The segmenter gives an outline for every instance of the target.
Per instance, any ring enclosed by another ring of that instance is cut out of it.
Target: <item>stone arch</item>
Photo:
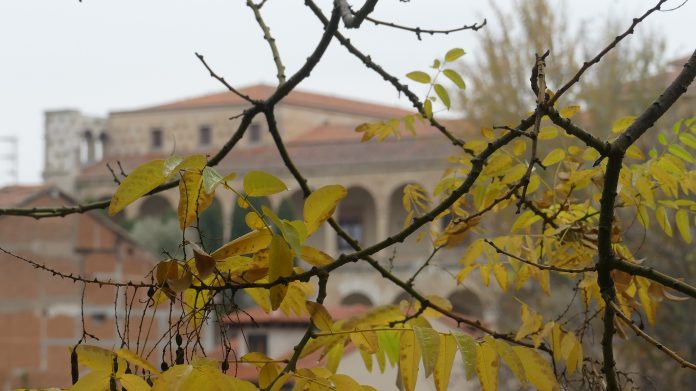
[[[478,319],[482,319],[484,312],[483,304],[477,294],[468,289],[459,289],[449,294],[448,299],[453,307],[453,312],[472,317]]]
[[[337,217],[339,223],[345,231],[362,244],[367,244],[374,243],[376,236],[376,209],[374,197],[367,189],[359,186],[349,187],[347,197],[341,201],[338,208]],[[338,251],[344,251],[350,249],[346,242],[339,238],[337,244]]]
[[[209,207],[200,214],[199,219],[199,224],[200,238],[205,250],[211,252],[221,247],[224,243],[224,229],[223,222],[224,216],[221,202],[216,196]]]
[[[163,219],[176,218],[176,211],[167,198],[161,195],[153,195],[145,198],[140,206],[138,215],[140,218],[147,217],[159,217]]]
[[[341,305],[362,305],[372,307],[374,304],[370,298],[370,297],[365,294],[361,292],[353,292],[341,298]]]
[[[401,291],[396,297],[395,295],[394,299],[390,302],[395,305],[399,305],[402,301],[406,300],[408,302],[413,302],[413,298],[406,292]]]

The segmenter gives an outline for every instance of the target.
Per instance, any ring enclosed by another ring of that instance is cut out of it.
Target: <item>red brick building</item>
[[[0,352],[0,390],[28,387],[68,386],[70,382],[69,348],[81,338],[83,314],[85,330],[100,340],[89,339],[88,343],[110,348],[119,347],[124,324],[124,288],[119,289],[117,302],[115,288],[87,285],[58,277],[49,272],[37,269],[25,260],[29,260],[65,274],[78,274],[90,279],[121,281],[140,281],[154,266],[155,260],[135,242],[126,232],[99,211],[65,217],[39,220],[24,217],[0,216],[0,266]],[[76,204],[74,200],[53,186],[13,186],[0,189],[0,207],[49,207]],[[115,308],[121,330],[116,330],[114,318]],[[134,308],[144,305],[135,299]],[[137,336],[130,332],[133,344]],[[136,295],[142,296],[146,293],[141,290]],[[84,290],[84,306],[81,305]],[[132,287],[128,293],[133,296]]]

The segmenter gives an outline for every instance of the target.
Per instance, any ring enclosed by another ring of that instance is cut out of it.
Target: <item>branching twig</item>
[[[367,17],[366,19],[378,26],[384,26],[407,31],[415,33],[419,41],[422,39],[421,35],[424,34],[432,35],[441,34],[447,35],[451,33],[467,30],[477,31],[482,28],[487,24],[487,20],[485,19],[481,22],[450,29],[426,29],[418,27],[412,27],[400,25],[391,22],[387,22],[375,19],[371,17]]]

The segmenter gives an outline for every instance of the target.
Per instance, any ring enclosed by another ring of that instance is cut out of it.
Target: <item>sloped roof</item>
[[[14,185],[0,188],[0,207],[5,208],[9,208],[21,206],[27,202],[32,198],[43,193],[52,186],[47,185]]]
[[[293,90],[282,100],[281,104],[311,108],[344,113],[355,114],[383,118],[402,117],[411,113],[410,111],[390,106],[311,92],[298,90]],[[232,92],[224,91],[143,108],[134,110],[116,112],[113,114],[125,113],[171,111],[204,108],[239,106],[246,106],[250,104]],[[247,95],[254,99],[265,99],[273,94],[277,88],[269,85],[259,84],[246,87],[239,90],[242,94]]]

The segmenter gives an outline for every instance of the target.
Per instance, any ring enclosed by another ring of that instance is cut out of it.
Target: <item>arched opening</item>
[[[154,195],[146,198],[141,205],[139,211],[138,216],[131,222],[127,224],[130,226],[129,230],[134,239],[154,254],[163,258],[182,256],[181,249],[182,234],[177,217],[176,212],[169,202],[164,196]]]
[[[95,159],[96,161],[100,161],[104,158],[109,139],[107,134],[103,132],[102,131],[97,138],[95,145]]]
[[[80,164],[87,164],[95,161],[95,138],[91,130],[85,130],[82,135],[82,138],[80,144]]]
[[[224,244],[223,212],[221,202],[216,198],[214,198],[210,206],[199,215],[199,228],[200,238],[204,248],[206,251],[211,252],[216,250]]]
[[[232,219],[231,230],[231,235],[230,240],[237,238],[251,231],[251,230],[247,225],[245,221],[245,217],[249,212],[253,210],[251,207],[243,208],[236,202],[232,212],[231,221]],[[270,207],[270,201],[265,197],[248,197],[247,202],[257,210],[261,211],[262,206]]]
[[[376,221],[375,217],[376,211],[374,199],[368,191],[361,187],[350,187],[347,196],[339,205],[338,216],[338,221],[341,226],[349,235],[362,244],[374,243],[376,234]],[[340,251],[346,251],[352,249],[346,241],[339,237],[337,243],[337,249]]]
[[[472,317],[477,319],[481,319],[483,315],[483,306],[477,295],[471,291],[466,289],[462,289],[454,292],[448,296],[448,299],[451,303],[453,307],[453,312]]]
[[[176,214],[175,210],[170,203],[165,197],[158,195],[153,195],[146,198],[141,205],[138,214],[141,218],[146,217],[159,217],[164,219],[175,218],[176,220]]]
[[[413,215],[408,221],[405,220],[409,217],[404,205],[404,192],[407,186],[419,186],[416,184],[405,184],[396,188],[391,194],[389,202],[389,224],[388,228],[390,234],[400,232],[404,227],[412,222],[412,217],[416,217],[428,211],[428,207],[426,201],[420,201],[424,206],[416,205],[412,205]],[[397,260],[403,260],[409,262],[426,257],[431,249],[430,241],[427,238],[429,226],[425,225],[407,238],[401,243],[396,245]]]
[[[374,305],[372,301],[367,295],[358,292],[354,292],[344,297],[341,301],[341,305],[362,305],[370,307]]]

